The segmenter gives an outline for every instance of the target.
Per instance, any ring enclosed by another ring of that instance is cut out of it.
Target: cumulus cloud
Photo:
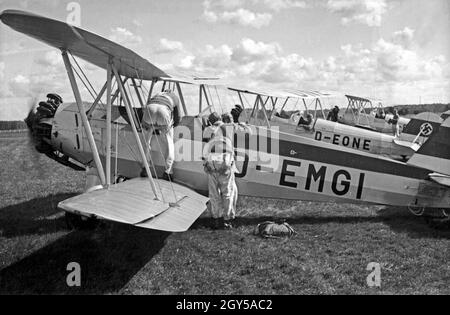
[[[4,71],[5,73],[5,62],[1,61],[0,64],[0,81],[3,82],[5,76]]]
[[[194,66],[194,62],[196,58],[195,56],[189,55],[185,57],[178,63],[178,67],[182,68],[183,69],[190,69]]]
[[[244,26],[248,26],[258,28],[269,25],[272,19],[272,14],[266,13],[257,13],[250,11],[246,9],[241,8],[234,11],[226,11],[217,13],[212,11],[205,10],[203,16],[205,21],[212,23],[218,22],[222,22],[232,24],[236,24]]]
[[[39,67],[30,73],[18,73],[3,85],[7,87],[9,97],[24,98],[36,97],[38,95],[53,92],[63,95],[72,95],[66,72],[60,53],[56,50],[51,50],[37,56],[34,60],[35,64]],[[99,71],[100,69],[87,62],[82,60],[77,60],[83,70],[91,81]],[[80,91],[86,99],[90,99],[87,96],[87,92],[82,84],[79,82]]]
[[[279,12],[280,10],[287,9],[299,8],[303,9],[308,7],[305,1],[295,0],[216,0],[218,1],[205,0],[203,3],[203,12],[202,19],[210,23],[215,23],[219,22],[224,23],[235,24],[257,28],[269,25],[273,18],[273,14],[270,12]],[[257,12],[257,8],[262,12]]]
[[[60,94],[68,92],[67,80],[64,73],[46,73],[42,74],[33,74],[29,75],[19,74],[9,81],[9,86],[12,93],[15,97],[33,97],[40,94],[52,92],[56,92]]]
[[[445,62],[445,58],[421,58],[415,51],[407,49],[397,44],[380,39],[375,45],[373,49],[373,54],[376,59],[377,64],[377,69],[382,76],[381,79],[391,81],[410,81],[425,80],[429,78],[437,77],[442,75],[441,70]]]
[[[233,53],[233,59],[239,63],[243,63],[256,60],[265,59],[272,57],[281,52],[281,48],[279,44],[275,42],[271,43],[257,42],[249,38],[243,38],[240,43],[235,49]]]
[[[120,44],[125,46],[130,45],[134,45],[142,43],[142,39],[141,37],[122,27],[117,27],[112,29],[109,38],[112,41]]]
[[[61,53],[55,50],[45,52],[42,56],[37,57],[35,60],[36,63],[47,68],[48,70],[48,67],[53,68],[60,68],[60,69],[64,68],[64,65],[62,60]],[[49,71],[53,72],[57,69],[52,69]]]
[[[5,69],[6,67],[5,62],[0,62],[0,98],[4,98],[12,96],[12,94],[7,84],[4,84],[5,80]]]
[[[227,67],[231,59],[233,52],[232,48],[227,45],[222,45],[217,48],[211,45],[206,45],[205,49],[200,53],[199,59],[202,65],[206,67],[214,68],[219,67]]]
[[[296,88],[324,90],[334,90],[349,93],[354,93],[364,96],[375,96],[393,101],[401,102],[412,97],[420,91],[423,95],[429,95],[433,93],[449,98],[450,78],[450,62],[443,56],[425,56],[420,54],[414,39],[414,30],[406,28],[392,34],[385,39],[381,39],[368,46],[360,44],[352,44],[342,45],[340,53],[321,59],[315,59],[284,51],[280,44],[276,42],[263,42],[248,38],[244,38],[237,44],[233,46],[225,45],[218,46],[208,45],[197,48],[186,56],[180,57],[174,59],[175,68],[185,70],[190,73],[204,73],[221,77],[235,84],[261,86],[265,84],[281,88]],[[406,92],[402,94],[397,91]]]
[[[368,48],[362,47],[362,45],[345,45],[341,47],[343,54],[340,61],[345,66],[344,71],[357,77],[361,80],[366,80],[377,81],[378,83],[409,82],[432,80],[445,77],[445,72],[448,66],[448,62],[444,56],[425,57],[420,55],[417,50],[413,50],[414,44],[414,31],[406,27],[404,30],[393,33],[390,40],[380,39]]]
[[[29,78],[21,74],[17,74],[14,78],[13,77],[9,83],[12,94],[16,96],[30,96],[30,89],[29,91],[30,80]]]
[[[326,7],[333,12],[343,15],[341,20],[344,25],[354,22],[361,23],[373,27],[380,26],[382,21],[383,16],[387,10],[387,5],[386,0],[328,0]]]
[[[180,52],[184,50],[184,47],[182,43],[178,41],[172,41],[165,38],[161,38],[159,41],[157,46],[155,50],[155,53],[165,53]]]
[[[393,41],[393,42],[407,48],[411,47],[411,46],[413,42],[415,32],[412,28],[405,27],[403,30],[394,32],[393,37],[392,35]]]
[[[304,9],[308,7],[308,5],[305,1],[291,0],[257,0],[255,1],[261,2],[270,9],[274,11],[279,11],[285,9],[290,9],[297,8]]]

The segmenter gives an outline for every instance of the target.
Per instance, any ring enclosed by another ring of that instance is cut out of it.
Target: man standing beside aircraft
[[[231,222],[235,219],[238,194],[238,189],[235,180],[236,169],[234,155],[235,155],[233,141],[237,131],[241,131],[245,134],[252,134],[251,128],[244,124],[238,122],[239,115],[243,111],[238,109],[232,110],[232,114],[226,113],[221,116],[215,112],[210,115],[208,119],[210,126],[206,129],[204,134],[208,142],[203,151],[204,161],[204,169],[208,176],[208,185],[211,211],[215,228],[232,228]],[[244,134],[237,134],[238,138]]]
[[[208,176],[208,185],[211,211],[214,222],[214,228],[232,228],[231,222],[235,217],[235,212],[238,192],[235,179],[234,151],[231,139],[227,137],[226,126],[218,113],[214,112],[209,116],[208,120],[211,125],[205,132],[205,136],[210,138],[207,144],[204,148],[204,169]]]
[[[148,149],[150,146],[153,134],[160,134],[164,135],[163,139],[165,140],[167,149],[165,156],[166,160],[166,167],[163,175],[163,179],[168,180],[172,180],[172,168],[174,161],[174,139],[173,141],[174,128],[180,123],[179,107],[180,101],[178,95],[169,90],[157,94],[150,99],[149,103],[145,107],[142,122],[142,127],[149,131],[150,135],[148,142]],[[144,176],[148,174],[141,174]]]
[[[395,109],[394,108],[394,113],[392,118],[389,121],[389,122],[392,126],[392,131],[394,136],[397,137],[398,137],[400,132],[399,131],[399,126],[398,121],[399,123],[399,118],[400,118],[397,110]]]
[[[340,110],[338,106],[335,106],[329,113],[327,117],[327,120],[334,122],[338,122],[338,115]]]

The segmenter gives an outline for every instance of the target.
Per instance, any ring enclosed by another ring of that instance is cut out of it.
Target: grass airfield
[[[0,133],[0,294],[450,294],[450,230],[434,230],[421,219],[412,216],[406,208],[375,206],[265,200],[241,197],[239,201],[237,227],[231,231],[212,231],[206,225],[206,221],[200,220],[187,233],[175,234],[139,229],[120,224],[104,223],[92,231],[70,231],[66,226],[64,216],[57,208],[58,202],[82,192],[84,184],[84,173],[73,171],[34,151],[25,133]],[[287,220],[299,234],[289,240],[260,238],[252,234],[257,224],[269,220]],[[66,265],[77,261],[81,267],[81,287],[68,287]],[[365,280],[370,273],[366,268],[371,261],[381,265],[381,287],[369,287]]]

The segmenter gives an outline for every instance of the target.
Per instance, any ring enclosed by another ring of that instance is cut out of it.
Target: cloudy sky
[[[380,99],[387,105],[438,102],[450,102],[450,2],[446,0],[166,0],[162,1],[148,0],[92,0],[79,2],[81,27],[125,45],[165,70],[212,75],[222,77],[235,84],[243,82],[247,85],[336,91]],[[74,99],[58,52],[0,24],[0,119],[23,119],[29,106],[50,91],[59,92],[68,101]],[[0,9],[21,9],[65,21],[77,6],[67,0],[0,0]],[[96,86],[100,85],[103,72],[91,66],[85,69]]]

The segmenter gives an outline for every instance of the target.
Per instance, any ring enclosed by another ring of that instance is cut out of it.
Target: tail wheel
[[[95,229],[98,225],[99,224],[99,220],[94,218],[89,218],[79,215],[67,212],[66,211],[65,216],[67,227],[71,230],[91,230]]]
[[[424,217],[426,223],[432,228],[438,230],[449,230],[450,228],[450,220],[449,209],[443,209],[440,211],[440,215],[437,215],[433,217]]]

